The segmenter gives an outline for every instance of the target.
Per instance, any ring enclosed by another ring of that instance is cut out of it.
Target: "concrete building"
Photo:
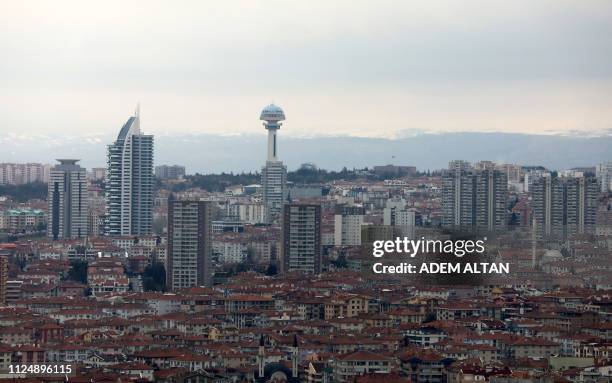
[[[262,169],[262,194],[266,217],[266,222],[271,223],[277,222],[281,212],[283,204],[287,198],[287,170],[285,165],[278,159],[277,142],[277,132],[283,124],[280,122],[285,120],[285,116],[283,110],[274,104],[270,104],[263,109],[259,119],[264,121],[264,126],[268,133],[267,156],[266,164]]]
[[[184,166],[176,165],[161,165],[155,167],[155,176],[159,179],[180,179],[184,178],[185,174],[186,174]]]
[[[4,211],[0,211],[0,229],[14,234],[41,230],[46,221],[44,212],[38,209],[22,208],[12,209]]]
[[[239,203],[227,204],[227,214],[229,217],[233,217],[243,222],[253,224],[261,223],[265,222],[265,212],[264,205],[259,202],[250,202],[246,203],[240,202]]]
[[[120,131],[116,141],[108,147],[108,160],[106,200],[107,217],[105,233],[109,235],[149,235],[152,231],[153,199],[154,178],[153,173],[153,136],[141,134],[139,112],[137,108],[135,116],[129,118]]]
[[[176,199],[172,194],[168,201],[168,233],[167,270],[167,278],[166,282],[169,289],[173,290],[197,286],[210,286],[212,282],[212,222],[213,206],[209,201]]]
[[[608,162],[597,165],[596,170],[596,176],[600,184],[600,188],[601,192],[607,192],[612,190],[612,162]]]
[[[48,183],[51,166],[46,164],[34,163],[19,164],[13,163],[0,163],[0,185],[19,185],[38,182],[43,183]]]
[[[321,272],[321,205],[309,204],[290,203],[283,206],[281,237],[282,238],[281,251],[281,272],[297,271],[317,274]]]
[[[383,224],[397,227],[401,230],[402,236],[409,238],[415,238],[416,215],[416,211],[407,209],[405,205],[403,207],[395,206],[391,202],[383,211]]]
[[[90,179],[94,181],[98,181],[105,180],[106,178],[106,173],[107,169],[105,168],[92,168],[89,175]]]
[[[534,180],[531,189],[535,228],[538,238],[559,239],[565,239],[569,236],[574,234],[593,233],[596,222],[599,188],[597,180],[593,177],[553,177],[549,175]]]
[[[357,246],[361,245],[361,226],[362,228],[365,212],[365,208],[358,206],[350,206],[340,205],[336,207],[334,219],[334,246]]]
[[[77,164],[78,160],[68,159],[59,159],[60,164],[55,166],[51,171],[48,187],[48,210],[47,229],[48,237],[54,240],[68,238],[79,238],[87,236],[88,212],[88,192],[86,174],[86,170]]]
[[[502,230],[506,225],[507,178],[504,172],[496,170],[488,170],[474,171],[466,170],[466,165],[462,162],[450,163],[451,168],[443,177],[442,200],[442,226],[469,230],[490,231]]]

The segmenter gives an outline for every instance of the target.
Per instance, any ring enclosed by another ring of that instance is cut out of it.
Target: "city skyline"
[[[29,139],[49,135],[55,141],[65,134],[94,139],[111,133],[126,113],[125,106],[140,100],[145,106],[146,123],[149,133],[160,136],[202,133],[258,134],[259,126],[251,120],[263,103],[280,102],[293,119],[283,136],[289,137],[317,136],[396,137],[412,132],[442,133],[459,131],[587,134],[610,134],[612,115],[610,110],[612,51],[605,38],[612,33],[612,5],[606,1],[474,2],[407,3],[390,1],[374,4],[339,1],[332,4],[312,2],[292,6],[271,2],[191,3],[183,8],[164,4],[110,2],[91,11],[77,2],[2,3],[0,15],[0,46],[7,57],[0,65],[0,136]]]

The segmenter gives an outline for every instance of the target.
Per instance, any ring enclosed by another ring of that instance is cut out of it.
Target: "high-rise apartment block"
[[[153,171],[153,136],[142,134],[140,128],[140,119],[138,109],[135,116],[129,118],[122,128],[115,142],[108,146],[108,164],[106,189],[106,227],[105,231],[107,235],[149,235],[152,231],[153,199],[154,178]]]
[[[38,182],[43,183],[47,183],[49,179],[50,165],[35,163],[20,164],[10,163],[0,163],[0,185],[18,185]]]
[[[321,273],[321,206],[316,204],[289,203],[283,206],[281,236],[282,241],[281,250],[281,268],[282,272],[300,271],[306,273]]]
[[[283,124],[280,122],[285,120],[285,116],[283,110],[274,104],[270,104],[263,109],[260,116],[260,120],[264,121],[264,126],[268,133],[267,158],[265,166],[262,169],[262,193],[267,223],[273,223],[278,221],[283,205],[287,198],[287,170],[285,165],[278,158],[277,132]]]
[[[612,162],[608,162],[597,165],[596,170],[596,175],[598,180],[600,184],[600,188],[601,192],[607,192],[612,190]]]
[[[177,199],[172,194],[168,200],[168,237],[167,264],[167,287],[172,290],[197,286],[210,286],[212,282],[212,224],[213,206],[211,202],[198,200],[189,200]]]
[[[577,234],[592,233],[595,227],[598,203],[599,185],[595,177],[554,177],[547,175],[534,180],[531,189],[533,209],[533,217],[537,238],[556,239],[563,240],[572,235]]]
[[[361,227],[364,221],[365,209],[360,206],[350,206],[340,205],[336,207],[334,219],[334,242],[335,246],[357,246],[361,245]]]
[[[186,174],[184,166],[176,165],[161,165],[155,167],[155,176],[160,179],[165,179],[170,180],[183,178]]]
[[[70,159],[59,159],[60,164],[54,166],[50,173],[50,178],[48,186],[48,211],[47,228],[48,236],[54,240],[68,238],[80,238],[87,235],[88,219],[88,187],[86,174],[86,170],[77,164],[78,160]]]
[[[455,161],[450,164],[450,168],[443,177],[442,202],[442,226],[465,230],[494,231],[504,229],[506,222],[507,177],[504,172],[496,170],[469,170],[468,166],[463,161]]]

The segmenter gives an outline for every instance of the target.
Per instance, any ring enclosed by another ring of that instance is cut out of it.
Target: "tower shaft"
[[[277,129],[268,129],[268,135],[267,156],[267,161],[277,161]]]

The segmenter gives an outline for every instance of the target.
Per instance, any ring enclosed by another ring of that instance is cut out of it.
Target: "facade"
[[[0,185],[17,185],[40,182],[41,183],[48,183],[51,166],[43,164],[37,163],[18,164],[12,163],[0,163]]]
[[[90,179],[96,181],[101,181],[105,179],[106,177],[106,173],[107,169],[105,168],[92,168],[90,172]]]
[[[227,204],[227,215],[231,217],[236,218],[242,222],[253,224],[261,223],[265,222],[265,212],[264,205],[259,202],[251,202],[247,203],[243,203]]]
[[[534,180],[531,190],[533,205],[533,217],[537,238],[558,239],[562,240],[574,234],[592,233],[596,224],[599,188],[597,180],[593,177],[553,177],[549,175]]]
[[[600,188],[601,192],[607,192],[612,190],[612,162],[608,162],[597,165],[596,170],[596,175],[598,180],[600,184]]]
[[[394,365],[392,358],[376,353],[368,351],[356,351],[351,353],[339,356],[335,362],[334,369],[334,381],[339,383],[355,381],[356,377],[369,374],[375,374],[379,377],[381,377],[381,381],[385,379],[385,375],[390,373]]]
[[[416,216],[416,212],[408,208],[404,199],[391,198],[387,202],[386,206],[383,210],[383,224],[389,226],[394,226],[401,230],[402,236],[409,238],[414,238],[415,234]]]
[[[503,172],[496,170],[487,170],[475,171],[465,170],[465,164],[457,162],[451,165],[454,167],[443,176],[442,203],[442,222],[443,226],[470,230],[489,231],[501,230],[506,226],[507,175]]]
[[[11,209],[4,211],[0,211],[0,230],[4,230],[14,234],[33,231],[39,231],[44,225],[46,221],[45,214],[41,209],[20,208],[18,209]]]
[[[185,167],[178,165],[162,165],[155,167],[155,176],[160,179],[180,179],[184,177],[186,173],[185,172]]]
[[[210,286],[212,282],[212,207],[211,202],[196,200],[183,200],[170,196],[168,203],[168,229],[167,274],[166,282],[169,289],[173,290],[197,286]]]
[[[54,240],[68,238],[79,238],[87,236],[88,212],[88,193],[86,173],[85,169],[76,164],[79,160],[63,159],[59,159],[60,164],[55,166],[50,173],[50,180],[48,186],[48,212],[47,227],[48,237]]]
[[[153,136],[141,134],[139,111],[134,116],[129,118],[121,130],[115,142],[108,146],[108,159],[106,201],[106,227],[105,231],[107,235],[149,235],[152,231],[153,197],[154,180],[153,171]]]
[[[0,304],[7,304],[7,297],[8,275],[8,258],[5,256],[0,256]]]
[[[285,120],[285,116],[283,110],[275,105],[271,104],[264,108],[260,116],[260,120],[264,121],[264,126],[268,133],[267,158],[265,166],[262,169],[262,194],[266,218],[266,222],[271,223],[277,222],[281,212],[283,204],[287,198],[287,170],[285,165],[278,159],[277,132],[283,124],[280,122]]]
[[[334,218],[334,242],[335,246],[357,246],[361,245],[361,228],[365,212],[364,208],[359,206],[344,206],[342,205],[337,207]]]
[[[298,271],[306,273],[313,273],[317,274],[321,272],[321,205],[290,203],[284,205],[283,210],[281,235],[282,239],[281,252],[281,271],[285,272]]]

